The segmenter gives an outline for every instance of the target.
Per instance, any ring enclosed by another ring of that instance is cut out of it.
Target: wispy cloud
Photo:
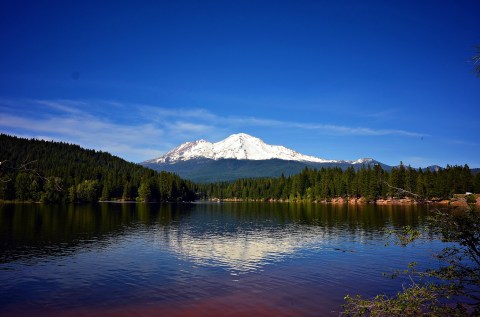
[[[322,124],[312,124],[294,123],[293,126],[300,128],[306,129],[321,130],[326,132],[333,133],[339,135],[345,135],[368,136],[374,136],[393,135],[413,137],[419,137],[426,136],[426,134],[408,131],[404,130],[392,129],[375,129],[363,127],[351,127],[338,125]]]
[[[399,110],[398,109],[388,108],[380,111],[374,112],[366,113],[362,116],[369,118],[372,118],[382,120],[391,119],[395,114],[399,112]]]
[[[251,117],[232,116],[222,117],[216,115],[204,109],[194,109],[172,110],[152,107],[148,107],[144,109],[150,109],[162,119],[171,118],[186,120],[190,119],[194,119],[211,124],[203,127],[210,128],[212,124],[218,126],[225,125],[237,127],[248,126],[273,127],[294,128],[312,130],[319,130],[327,133],[345,135],[370,136],[395,135],[413,137],[418,137],[427,136],[427,134],[397,129],[376,129],[364,127],[352,127],[339,125],[316,123],[303,123]]]
[[[111,101],[40,100],[10,101],[2,100],[2,112],[0,112],[0,127],[4,132],[33,137],[59,140],[79,144],[85,147],[107,151],[132,161],[141,161],[158,156],[180,143],[200,138],[224,137],[233,132],[238,132],[250,127],[257,128],[298,129],[317,131],[321,134],[344,136],[378,136],[393,135],[407,137],[420,137],[426,135],[418,132],[393,129],[375,129],[367,127],[353,127],[333,124],[292,122],[264,118],[237,116],[221,116],[202,108],[171,109],[163,107],[125,104]],[[102,115],[114,111],[120,113],[110,116]],[[29,111],[18,111],[19,104]]]
[[[137,108],[143,116],[151,119],[158,120],[163,120],[169,118],[185,118],[205,120],[212,121],[216,121],[220,118],[216,115],[212,113],[207,110],[199,108],[193,108],[187,109],[183,108],[175,109],[170,109],[158,107],[140,105],[142,106],[137,106]]]
[[[448,139],[447,141],[449,144],[458,145],[474,147],[478,147],[479,144],[477,143],[463,140],[455,139]]]
[[[83,102],[82,102],[67,100],[52,101],[48,100],[36,100],[33,102],[39,105],[43,105],[55,110],[65,113],[73,114],[82,115],[82,111],[78,109],[79,106],[83,106],[87,105]]]
[[[37,138],[59,140],[79,144],[85,147],[107,151],[130,160],[135,161],[147,155],[159,155],[165,150],[158,145],[165,134],[163,129],[148,122],[143,124],[133,125],[115,123],[104,118],[100,118],[80,110],[60,104],[48,103],[57,110],[61,110],[61,113],[52,113],[39,116],[25,116],[18,114],[0,114],[0,128],[6,132]],[[32,105],[47,104],[44,102],[33,101]]]

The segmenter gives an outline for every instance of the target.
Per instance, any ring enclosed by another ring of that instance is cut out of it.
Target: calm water
[[[406,248],[393,245],[385,246],[387,237],[383,230],[409,225],[420,228],[424,225],[428,212],[425,207],[328,206],[306,204],[234,203],[217,204],[200,203],[196,204],[103,204],[84,206],[47,206],[36,204],[0,205],[0,315],[34,316],[215,316],[318,316],[339,315],[345,294],[374,295],[378,293],[391,294],[401,289],[402,279],[391,279],[381,274],[405,268],[410,261],[418,261],[422,266],[433,264],[432,253],[441,247],[440,242],[426,239]]]

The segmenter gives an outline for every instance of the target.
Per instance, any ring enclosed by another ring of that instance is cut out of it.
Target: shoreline
[[[467,207],[470,205],[474,205],[480,208],[480,194],[477,195],[476,203],[468,203],[464,197],[465,195],[456,194],[452,199],[441,199],[419,200],[408,198],[398,198],[378,199],[374,201],[367,201],[364,197],[356,198],[349,198],[337,197],[329,199],[319,200],[300,200],[278,199],[253,199],[227,198],[221,199],[217,198],[201,199],[189,202],[146,202],[131,200],[115,200],[91,202],[89,203],[111,203],[126,204],[149,203],[181,203],[210,202],[218,203],[225,202],[235,202],[239,203],[244,202],[255,202],[278,203],[304,203],[340,205],[424,205],[433,205],[457,207]],[[49,204],[49,203],[30,201],[20,201],[0,200],[0,204]],[[68,204],[80,204],[78,203],[65,203]]]
[[[376,205],[434,205],[458,207],[465,207],[472,205],[480,206],[480,196],[479,194],[475,204],[469,203],[468,204],[465,198],[438,199],[424,200],[419,200],[408,198],[398,198],[378,199],[374,201],[367,201],[364,197],[356,198],[346,198],[338,197],[327,200],[300,200],[278,199],[251,199],[229,198],[221,199],[215,198],[208,199],[204,201],[217,202],[258,202],[281,203],[303,203],[307,202],[316,204],[349,205],[365,205],[369,204]]]

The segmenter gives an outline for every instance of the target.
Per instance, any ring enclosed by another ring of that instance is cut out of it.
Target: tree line
[[[0,200],[6,200],[54,202],[91,202],[113,200],[131,200],[159,202],[168,201],[192,201],[196,199],[285,200],[292,201],[325,201],[338,197],[358,198],[362,197],[369,202],[393,197],[401,198],[410,193],[414,193],[423,199],[441,199],[450,198],[453,194],[469,192],[480,192],[480,174],[473,175],[468,166],[450,166],[436,171],[417,169],[401,164],[390,171],[383,170],[380,165],[371,166],[367,165],[359,169],[322,168],[318,169],[306,168],[299,174],[286,177],[241,179],[231,182],[221,182],[205,184],[198,184],[182,179],[175,174],[166,172],[157,172],[114,156],[105,152],[83,149],[79,146],[66,143],[37,140],[31,140],[0,134]]]
[[[101,200],[175,201],[191,201],[195,199],[195,185],[171,173],[163,172],[157,172],[129,162],[105,152],[83,149],[79,146],[61,142],[55,142],[31,139],[31,140],[0,134],[0,200],[38,201],[47,202],[95,202]]]
[[[358,198],[363,197],[368,202],[373,202],[379,199],[402,198],[413,193],[420,199],[445,199],[450,198],[455,194],[470,192],[480,192],[480,174],[473,175],[468,166],[448,166],[444,169],[434,170],[415,169],[400,163],[399,167],[395,167],[389,172],[382,169],[380,165],[370,166],[364,166],[356,171],[353,167],[343,170],[339,168],[326,168],[316,169],[306,168],[299,174],[287,177],[282,176],[278,178],[242,179],[232,182],[221,182],[199,185],[198,190],[203,198],[254,200],[325,201],[338,197],[349,198]]]

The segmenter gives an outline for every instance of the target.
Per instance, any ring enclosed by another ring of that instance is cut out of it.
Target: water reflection
[[[245,271],[254,270],[266,264],[277,260],[302,248],[313,246],[318,247],[322,240],[322,236],[313,234],[300,236],[293,230],[283,230],[276,232],[271,232],[268,230],[257,230],[245,232],[239,232],[235,234],[218,234],[214,233],[198,236],[187,230],[174,231],[163,228],[157,233],[156,243],[161,247],[165,246],[182,256],[201,264],[217,266],[221,266],[238,271]]]
[[[348,206],[301,204],[232,203],[218,204],[201,203],[197,204],[106,204],[54,206],[35,204],[20,204],[0,205],[0,264],[25,257],[38,258],[42,256],[69,254],[94,244],[96,248],[103,243],[108,244],[111,239],[131,235],[143,230],[153,235],[152,241],[156,246],[169,249],[182,256],[203,264],[220,265],[239,271],[247,271],[279,259],[300,249],[323,248],[333,247],[338,240],[363,242],[369,240],[384,239],[384,227],[421,226],[428,212],[425,208],[393,206]]]
[[[385,238],[384,227],[410,225],[415,227],[424,219],[422,213],[415,212],[415,217],[412,209],[389,206],[380,210],[372,206],[329,206],[306,204],[205,204],[197,205],[194,213],[189,214],[180,222],[166,226],[158,226],[155,235],[155,242],[159,248],[168,248],[183,257],[203,265],[221,266],[229,270],[243,272],[257,270],[267,264],[275,262],[295,253],[300,257],[305,252],[326,250],[324,251],[357,252],[349,247],[349,243],[364,243],[368,240],[381,240]]]
[[[128,309],[138,315],[180,315],[183,307],[185,315],[195,315],[202,308],[206,317],[214,308],[219,314],[232,311],[232,307],[249,315],[288,315],[323,316],[340,307],[344,294],[362,292],[367,296],[386,291],[398,291],[397,283],[382,277],[381,273],[403,268],[416,257],[428,258],[427,248],[404,249],[384,247],[384,228],[408,225],[421,228],[429,211],[422,207],[383,206],[344,206],[304,204],[245,203],[200,204],[107,204],[52,206],[36,204],[22,204],[0,205],[0,311],[7,315],[37,315],[40,310],[45,315],[118,315]]]

